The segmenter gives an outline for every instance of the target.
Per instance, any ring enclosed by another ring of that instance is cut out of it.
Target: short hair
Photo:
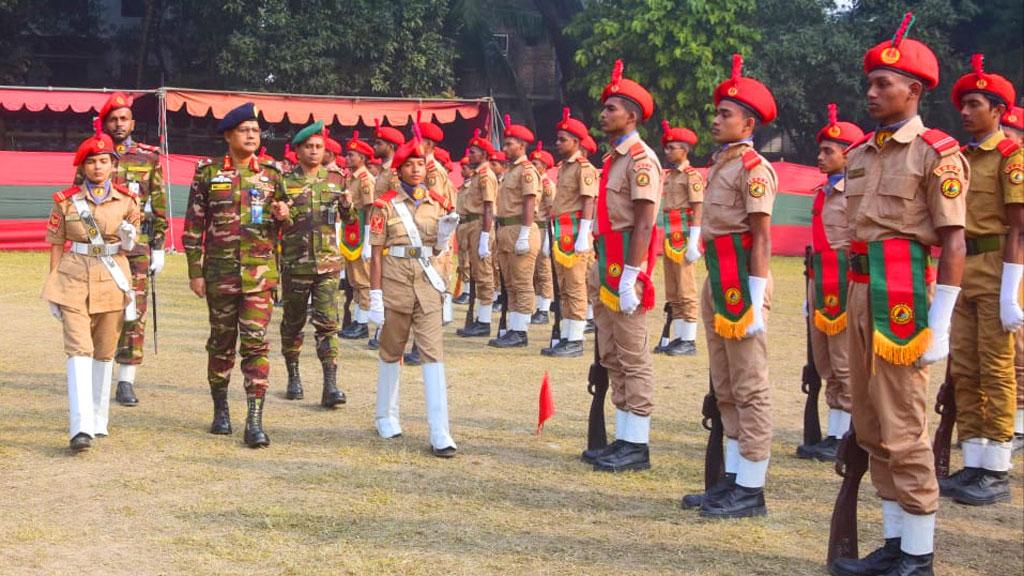
[[[637,103],[630,99],[626,98],[621,98],[622,101],[627,112],[634,114],[636,117],[638,125],[643,122],[643,116],[642,111],[640,107]]]

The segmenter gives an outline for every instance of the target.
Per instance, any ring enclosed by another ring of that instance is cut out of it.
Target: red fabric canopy
[[[71,165],[75,153],[67,152],[34,152],[0,151],[0,186],[53,186],[55,192],[72,184],[76,169]],[[202,156],[171,154],[169,158],[170,184],[189,186],[197,163]]]
[[[1,88],[0,93],[0,108],[10,111],[19,111],[25,109],[31,112],[37,112],[47,109],[57,112],[63,112],[69,110],[78,113],[96,112],[103,106],[113,92],[118,91],[113,89],[93,90],[59,89],[9,88]],[[141,95],[154,93],[154,91],[121,91],[136,97]]]

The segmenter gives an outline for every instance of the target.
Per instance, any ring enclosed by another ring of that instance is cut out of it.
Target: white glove
[[[460,220],[458,213],[453,212],[442,217],[438,220],[438,235],[435,244],[435,248],[438,253],[442,252],[448,249],[450,239],[455,232]]]
[[[550,257],[551,253],[550,234],[544,232],[541,250],[544,257]]]
[[[370,262],[372,254],[372,250],[369,243],[370,241],[370,228],[367,224],[364,228],[363,241],[363,245],[361,251],[360,256],[363,261]]]
[[[1000,318],[1004,330],[1008,332],[1016,332],[1024,323],[1024,312],[1018,302],[1018,298],[1022,276],[1024,272],[1024,265],[1004,262],[1003,266],[1000,296]]]
[[[369,294],[370,304],[368,314],[368,321],[378,326],[382,325],[384,322],[384,315],[383,294],[381,289],[370,289]]]
[[[574,248],[575,253],[581,254],[590,252],[592,249],[592,228],[593,220],[581,219],[579,223],[579,229]]]
[[[519,234],[514,247],[515,254],[520,255],[526,254],[530,251],[529,242],[531,227],[524,226],[520,226]]]
[[[120,239],[122,249],[126,251],[130,251],[134,249],[135,245],[135,240],[137,236],[137,232],[135,226],[126,221],[122,221],[118,228],[118,235]]]
[[[481,259],[489,257],[491,253],[489,245],[489,232],[481,232],[479,240],[478,249],[478,254]]]
[[[763,315],[763,310],[765,295],[767,284],[767,279],[755,276],[749,276],[748,283],[751,296],[751,305],[753,313],[753,322],[747,329],[746,336],[749,337],[765,332],[765,327]]]
[[[63,313],[59,305],[48,301],[47,303],[51,314],[57,321],[62,321],[63,317]]]
[[[622,274],[620,278],[618,294],[620,311],[628,315],[634,313],[640,304],[640,300],[635,291],[635,287],[638,276],[640,272],[640,268],[628,265],[624,265]]]
[[[929,346],[918,361],[918,366],[925,366],[946,358],[949,353],[949,335],[951,320],[957,298],[960,291],[959,287],[937,284],[935,288],[935,294],[928,311],[928,325],[932,333],[932,339]]]
[[[807,300],[804,300],[802,304],[802,313],[804,318],[805,318],[809,317],[810,313],[809,308],[809,304]]]
[[[165,263],[165,254],[164,250],[153,250],[151,256],[150,271],[155,275],[160,273],[164,267]]]
[[[688,263],[692,263],[700,259],[702,255],[699,248],[699,240],[701,232],[701,226],[694,226],[689,229],[689,233],[685,258]]]

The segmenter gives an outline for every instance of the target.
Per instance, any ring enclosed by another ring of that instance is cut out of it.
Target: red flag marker
[[[549,384],[549,377],[547,372],[545,372],[542,382],[539,399],[538,424],[536,432],[538,435],[542,432],[544,422],[555,414],[555,408]]]

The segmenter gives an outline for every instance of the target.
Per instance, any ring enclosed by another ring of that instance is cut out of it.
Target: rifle
[[[468,263],[470,274],[469,299],[464,326],[464,329],[468,329],[474,323],[475,319],[476,283],[473,274],[472,258],[470,258]]]
[[[713,381],[709,373],[709,391],[703,399],[701,424],[709,433],[705,453],[704,480],[706,494],[725,474],[723,441],[724,437],[724,429],[713,386]]]
[[[804,410],[803,445],[809,447],[822,442],[821,426],[818,409],[818,404],[821,387],[821,379],[814,362],[811,340],[813,305],[810,299],[810,289],[805,289],[807,300],[808,313],[805,319],[806,349],[806,362],[802,370],[801,385],[802,392],[807,395]],[[812,277],[813,259],[811,246],[805,246],[804,271],[805,281],[809,283]]]
[[[156,274],[148,267],[147,273],[152,304],[151,307],[153,331],[153,340],[154,354],[158,354],[158,328],[157,305]],[[153,215],[151,205],[151,200],[147,200],[144,209],[144,218],[140,227],[142,232],[149,239],[151,251],[154,228]]]
[[[344,292],[345,298],[343,308],[343,314],[342,327],[343,329],[349,326],[352,322],[352,314],[351,307],[354,297],[354,289],[346,275],[342,280],[341,288]]]
[[[667,347],[670,342],[671,327],[672,321],[672,314],[671,303],[666,301],[664,305],[665,321],[662,330],[658,348],[662,351]]]
[[[850,429],[844,436],[837,450],[835,466],[836,473],[844,479],[837,496],[831,520],[827,558],[829,565],[837,558],[859,558],[857,513],[859,488],[862,479],[868,469],[869,460],[867,452],[857,444],[855,428],[851,425]]]
[[[606,368],[601,365],[597,332],[595,328],[593,361],[589,369],[587,390],[592,396],[588,420],[587,445],[588,450],[600,449],[608,445],[605,422],[604,405],[609,386],[608,374]]]
[[[948,477],[952,436],[953,429],[956,423],[957,409],[955,395],[955,386],[951,377],[951,358],[947,358],[945,379],[938,392],[934,409],[940,416],[940,421],[936,430],[932,448],[934,453],[934,464],[936,477],[940,479]]]
[[[151,297],[152,326],[153,328],[153,342],[154,354],[158,354],[158,326],[157,303],[156,276],[152,271],[148,272],[149,280],[149,285]]]
[[[560,299],[560,294],[557,271],[556,262],[554,255],[554,244],[553,225],[550,221],[546,233],[549,239],[549,258],[551,270],[553,289],[553,295],[552,310],[554,314],[554,320],[551,331],[550,345],[553,349],[561,341],[561,323],[562,317]]]

